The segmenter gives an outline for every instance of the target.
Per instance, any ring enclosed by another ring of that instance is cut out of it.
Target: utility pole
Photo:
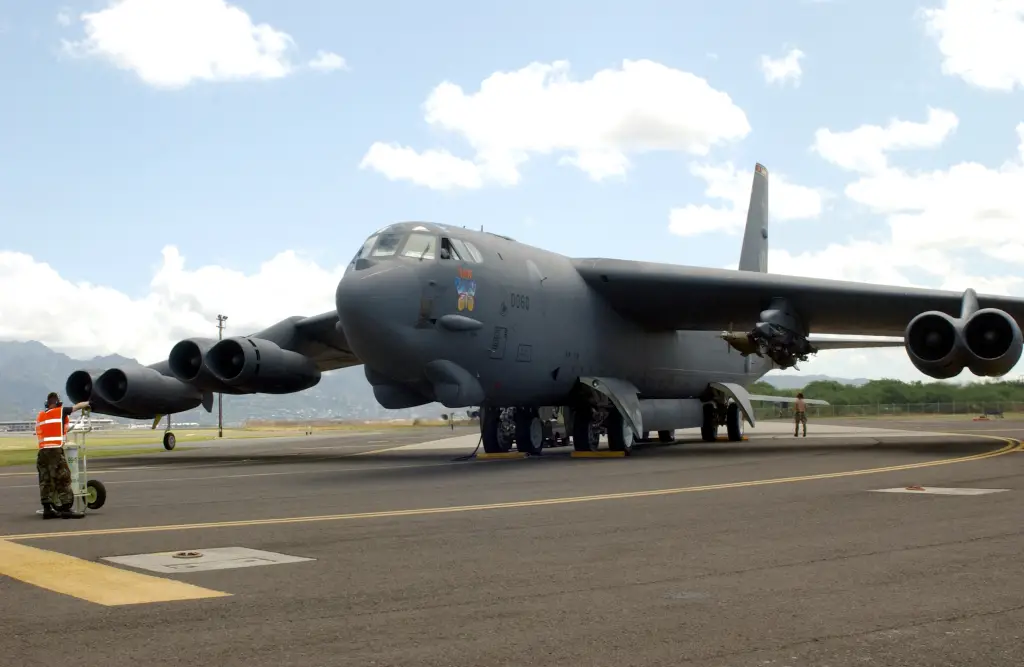
[[[218,437],[223,438],[223,423],[222,400],[222,393],[218,392]],[[228,319],[226,315],[217,314],[218,324],[218,340],[222,340],[222,336],[224,327],[224,322]]]

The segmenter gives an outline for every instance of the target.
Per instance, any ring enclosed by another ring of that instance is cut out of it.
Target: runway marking
[[[54,592],[105,606],[112,606],[225,597],[231,594],[200,587],[180,581],[143,574],[84,560],[60,553],[0,540],[0,574]]]
[[[801,476],[697,486],[585,496],[551,498],[488,504],[439,507],[342,514],[169,525],[144,526],[0,536],[3,540],[24,540],[146,533],[237,527],[242,527],[383,518],[389,518],[522,508],[611,500],[631,499],[762,486],[839,478],[925,468],[992,458],[1014,451],[1021,447],[1021,440],[994,436],[974,436],[1006,442],[1002,448],[989,452],[961,457],[876,468]]]

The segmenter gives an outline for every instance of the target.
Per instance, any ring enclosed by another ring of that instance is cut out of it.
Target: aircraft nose
[[[400,262],[388,262],[358,270],[349,270],[343,277],[336,288],[336,308],[343,331],[352,350],[364,364],[399,379],[395,374],[404,375],[413,370],[415,363],[412,337],[418,319],[421,290],[420,282],[414,270]]]

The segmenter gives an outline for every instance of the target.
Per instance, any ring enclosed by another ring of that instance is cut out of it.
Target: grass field
[[[90,462],[97,458],[101,458],[136,455],[141,454],[151,454],[165,451],[160,443],[146,447],[123,447],[96,449],[90,448],[87,456]],[[34,449],[0,450],[0,467],[24,465],[34,465],[38,450]],[[188,451],[189,447],[176,447],[174,451]]]

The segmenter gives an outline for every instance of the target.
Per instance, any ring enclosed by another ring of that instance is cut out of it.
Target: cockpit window
[[[434,259],[437,245],[435,236],[419,233],[414,233],[409,236],[402,253],[403,256],[418,259],[430,260]]]
[[[385,233],[380,235],[379,242],[372,252],[373,257],[393,256],[397,251],[402,238],[402,234],[390,233]]]
[[[440,258],[443,260],[455,260],[457,261],[462,259],[462,254],[456,248],[455,241],[446,237],[441,238]]]
[[[367,256],[370,250],[374,243],[377,239],[377,235],[373,235],[366,240],[360,249],[353,258],[352,262],[356,261]]]

